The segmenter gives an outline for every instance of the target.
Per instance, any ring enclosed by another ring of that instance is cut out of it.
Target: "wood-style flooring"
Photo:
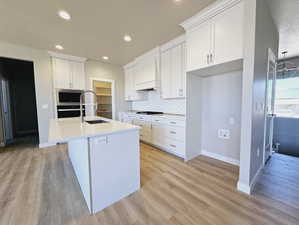
[[[297,166],[297,171],[289,169],[294,176],[289,177],[287,173],[280,174],[279,162],[273,156],[273,161],[265,171],[262,182],[258,184],[256,192],[250,197],[235,190],[238,176],[238,167],[205,157],[199,157],[187,163],[171,155],[141,143],[141,178],[142,186],[141,190],[135,193],[94,215],[89,215],[88,211],[68,157],[65,145],[61,145],[41,150],[33,146],[13,147],[0,152],[0,225],[154,225],[270,225],[299,224],[298,187],[298,162],[281,163],[285,167]],[[275,192],[275,198],[270,195]],[[274,168],[273,172],[270,167]]]
[[[283,202],[288,205],[297,209],[299,214],[299,158],[297,157],[275,153],[271,158],[264,169],[263,173],[256,186],[254,195],[261,197],[269,198],[278,201]]]

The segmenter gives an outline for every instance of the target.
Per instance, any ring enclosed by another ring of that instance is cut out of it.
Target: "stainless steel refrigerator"
[[[3,147],[5,146],[13,140],[12,121],[10,98],[9,89],[9,81],[7,80],[0,74],[0,83],[1,81],[0,90],[0,140],[0,146]]]

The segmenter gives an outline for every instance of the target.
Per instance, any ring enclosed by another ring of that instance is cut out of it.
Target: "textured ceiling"
[[[279,32],[280,39],[279,48],[280,58],[281,56],[281,52],[288,50],[288,57],[299,56],[299,4],[299,0],[268,0],[268,3],[271,10],[272,16],[278,28]]]
[[[215,0],[182,0],[179,4],[172,0],[90,0],[86,1],[72,0],[1,0],[0,5],[0,39],[8,42],[20,44],[42,49],[51,50],[55,50],[54,45],[61,44],[64,48],[63,53],[100,60],[102,56],[106,55],[110,57],[109,63],[122,65],[148,50],[173,38],[183,33],[183,29],[177,24],[190,17]],[[70,13],[73,18],[69,21],[64,21],[57,16],[57,10],[64,9]],[[125,34],[130,34],[134,40],[130,43],[125,43],[122,38]]]

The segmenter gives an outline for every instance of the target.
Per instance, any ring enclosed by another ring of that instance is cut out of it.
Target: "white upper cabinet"
[[[164,98],[171,98],[172,96],[172,86],[171,81],[172,63],[171,59],[172,55],[172,51],[171,50],[167,50],[164,52],[162,52],[161,57],[161,97]]]
[[[198,70],[204,68],[238,60],[243,58],[243,38],[244,4],[241,0],[224,0],[222,1],[218,1],[203,11],[181,24],[185,28],[186,32],[187,58],[187,72]]]
[[[141,56],[136,59],[136,68],[135,85],[135,89],[138,90],[156,89],[159,85],[160,80],[159,77],[159,48],[156,48],[151,51]]]
[[[210,21],[202,24],[197,27],[191,31],[187,33],[186,37],[187,53],[187,71],[191,71],[209,66],[209,63],[212,46],[212,27]]]
[[[66,89],[71,88],[72,84],[71,83],[71,74],[70,65],[68,60],[56,58],[52,58],[53,74],[54,84],[54,88],[62,89]]]
[[[144,94],[135,90],[135,83],[136,69],[136,65],[135,63],[131,63],[125,66],[124,65],[125,81],[125,100],[128,101],[132,101],[143,100],[144,98]]]
[[[62,55],[63,54],[54,53],[50,52],[50,53],[52,57],[52,68],[53,74],[54,88],[59,89],[65,89],[84,90],[85,88],[85,65],[84,63],[85,59],[78,57]]]
[[[166,99],[173,98],[181,98],[185,97],[185,75],[186,77],[185,66],[186,61],[185,58],[185,41],[184,37],[180,37],[172,41],[161,47],[161,92],[162,98]]]
[[[213,56],[212,60],[214,64],[219,64],[238,59],[243,58],[243,43],[244,9],[244,3],[239,3],[233,7],[219,14],[213,19],[214,31],[214,52],[212,52]]]
[[[69,80],[71,80],[72,89],[83,90],[85,89],[85,70],[84,63],[80,62],[70,62],[71,72],[71,76],[73,77]]]

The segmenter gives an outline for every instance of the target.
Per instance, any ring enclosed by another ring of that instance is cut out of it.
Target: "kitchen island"
[[[68,143],[68,154],[88,207],[91,213],[95,213],[103,209],[117,201],[136,191],[140,188],[140,163],[139,140],[139,127],[117,121],[96,117],[85,118],[86,122],[82,123],[79,118],[54,119],[50,120],[49,137],[49,143]]]

